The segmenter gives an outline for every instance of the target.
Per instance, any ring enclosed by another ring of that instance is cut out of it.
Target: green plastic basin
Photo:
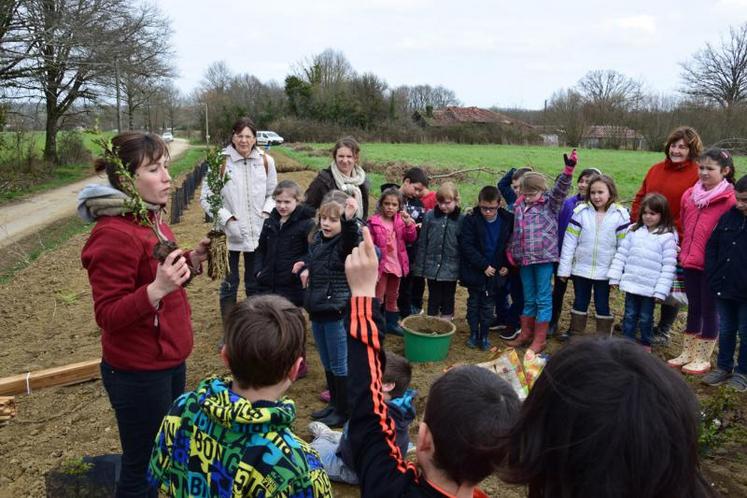
[[[444,360],[447,356],[452,338],[456,330],[456,326],[451,322],[436,317],[412,315],[402,320],[401,325],[404,331],[405,357],[412,362],[431,362]]]

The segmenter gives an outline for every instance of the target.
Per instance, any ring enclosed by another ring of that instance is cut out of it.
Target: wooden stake
[[[27,393],[47,387],[70,385],[100,378],[100,359],[96,359],[33,372],[0,378],[0,395],[14,395]]]

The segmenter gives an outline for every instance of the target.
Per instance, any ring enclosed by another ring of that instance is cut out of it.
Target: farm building
[[[587,148],[610,148],[636,150],[644,150],[646,146],[645,138],[640,133],[633,129],[624,126],[602,125],[592,125],[585,129],[581,139],[581,146]]]
[[[527,133],[535,133],[534,126],[500,113],[476,107],[464,107],[448,106],[440,109],[433,109],[429,108],[424,111],[415,111],[413,118],[416,123],[423,127],[445,127],[457,125],[472,124],[494,124],[517,128],[522,132]]]
[[[429,136],[438,140],[447,140],[459,143],[488,143],[511,144],[543,144],[542,140],[534,126],[500,113],[476,107],[460,107],[450,106],[438,109],[429,108],[424,111],[416,111],[413,115],[414,122],[424,129]]]

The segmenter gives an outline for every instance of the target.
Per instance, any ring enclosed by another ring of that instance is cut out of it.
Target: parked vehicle
[[[273,131],[257,131],[257,145],[266,145],[268,144],[273,145],[281,145],[284,141],[283,137],[282,137]]]
[[[169,131],[167,131],[163,133],[161,137],[162,138],[164,142],[169,143],[173,141],[174,140],[173,133]]]

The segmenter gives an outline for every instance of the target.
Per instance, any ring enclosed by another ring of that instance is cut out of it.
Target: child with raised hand
[[[710,357],[714,349],[718,333],[718,318],[713,294],[704,273],[706,244],[721,216],[735,205],[734,184],[735,170],[731,154],[727,151],[717,148],[712,148],[705,151],[698,160],[699,181],[682,195],[680,211],[683,234],[679,256],[679,261],[684,271],[685,289],[688,301],[687,323],[683,338],[683,351],[679,356],[668,361],[673,368],[681,368],[683,373],[697,375],[706,373],[711,369]]]
[[[232,309],[227,317],[221,357],[232,376],[211,376],[201,381],[195,391],[183,394],[173,404],[163,421],[155,442],[148,470],[148,480],[153,489],[158,488],[169,496],[239,497],[280,496],[332,497],[331,485],[315,450],[293,433],[291,428],[296,416],[295,403],[284,395],[297,377],[301,366],[305,342],[305,320],[300,309],[284,298],[276,295],[252,296]]]
[[[294,266],[294,272],[300,272],[301,280],[307,288],[304,306],[310,317],[314,338],[325,373],[330,400],[326,407],[311,414],[312,419],[317,419],[331,427],[341,427],[347,418],[348,409],[347,396],[347,378],[348,366],[343,315],[351,293],[344,275],[344,261],[359,239],[359,227],[356,215],[358,206],[356,200],[339,190],[332,190],[325,195],[318,211],[318,230],[312,237],[309,252],[305,259]]]
[[[292,272],[295,263],[302,260],[308,254],[308,236],[314,225],[314,209],[302,203],[303,194],[299,185],[291,180],[283,180],[276,186],[272,196],[276,206],[264,222],[254,260],[254,272],[257,283],[257,293],[282,295],[298,306],[303,306],[304,290],[298,275]]]
[[[406,455],[410,446],[409,427],[415,417],[415,411],[414,400],[416,393],[413,389],[409,388],[412,375],[412,368],[409,362],[403,357],[390,351],[385,351],[386,365],[382,378],[382,394],[390,415],[395,425],[396,435],[396,443],[402,455]],[[310,446],[319,452],[321,461],[331,480],[357,485],[359,481],[354,469],[352,451],[348,437],[348,424],[342,432],[330,430],[327,426],[319,422],[310,422],[309,429],[315,437]]]
[[[346,273],[352,294],[348,328],[348,347],[350,363],[350,390],[352,411],[349,426],[349,437],[355,469],[360,480],[362,497],[487,497],[478,487],[480,482],[495,471],[505,456],[499,444],[513,423],[519,407],[518,397],[510,385],[488,370],[472,365],[453,368],[435,381],[428,392],[423,420],[419,428],[416,446],[416,464],[406,461],[395,441],[395,429],[386,404],[382,402],[382,371],[386,369],[386,359],[382,350],[381,317],[375,297],[378,266],[375,248],[368,230],[363,228],[363,241],[346,260]]]
[[[608,273],[610,286],[619,288],[626,293],[625,300],[625,309],[622,327],[624,336],[635,341],[636,330],[640,324],[640,344],[650,352],[652,342],[654,307],[655,302],[662,302],[669,294],[675,274],[677,254],[676,230],[666,197],[657,193],[647,194],[641,203],[638,220],[630,229],[616,253]]]
[[[399,312],[397,303],[401,278],[409,274],[410,270],[409,261],[406,245],[415,241],[417,237],[417,231],[414,221],[407,211],[403,211],[403,196],[397,188],[387,188],[382,194],[377,204],[376,213],[367,221],[375,244],[380,250],[379,280],[377,286],[377,298],[384,302],[387,325],[387,332],[397,335],[403,335],[403,331],[398,323],[399,317]]]
[[[458,236],[462,217],[459,206],[460,196],[455,184],[451,182],[445,182],[438,189],[436,195],[438,203],[434,209],[426,214],[418,240],[417,258],[413,270],[414,275],[426,278],[429,292],[427,315],[438,316],[449,321],[453,320],[456,286],[459,276],[459,249]]]
[[[554,271],[554,263],[558,261],[558,215],[571,184],[573,171],[577,162],[577,154],[575,148],[569,156],[564,154],[565,167],[549,193],[544,175],[534,172],[527,172],[521,179],[521,195],[517,198],[514,211],[514,228],[509,247],[510,256],[519,267],[524,295],[524,307],[521,319],[521,331],[518,337],[507,344],[513,347],[522,346],[531,341],[530,347],[536,354],[545,348],[547,334],[552,313],[552,278]]]
[[[505,285],[509,269],[505,250],[513,228],[513,216],[500,206],[500,194],[495,186],[484,186],[478,194],[478,205],[464,217],[459,237],[460,261],[460,282],[468,289],[467,312],[467,319],[470,329],[470,336],[466,345],[471,348],[489,349],[488,333],[496,301],[496,295]]]
[[[610,288],[608,274],[613,259],[630,223],[627,209],[616,203],[618,196],[616,186],[613,179],[605,175],[595,175],[589,181],[588,200],[575,208],[564,239],[558,271],[558,277],[567,279],[572,274],[575,296],[571,314],[571,326],[568,334],[581,334],[586,330],[587,312],[593,292],[596,314],[596,334],[611,335],[614,320],[609,305],[609,294]]]
[[[717,368],[703,377],[703,382],[709,385],[719,385],[726,382],[729,387],[740,392],[747,392],[747,176],[743,176],[735,185],[735,206],[721,217],[706,246],[705,273],[709,284],[716,297],[716,302],[719,314],[719,350],[717,360]],[[735,369],[734,357],[738,339],[740,345]]]

